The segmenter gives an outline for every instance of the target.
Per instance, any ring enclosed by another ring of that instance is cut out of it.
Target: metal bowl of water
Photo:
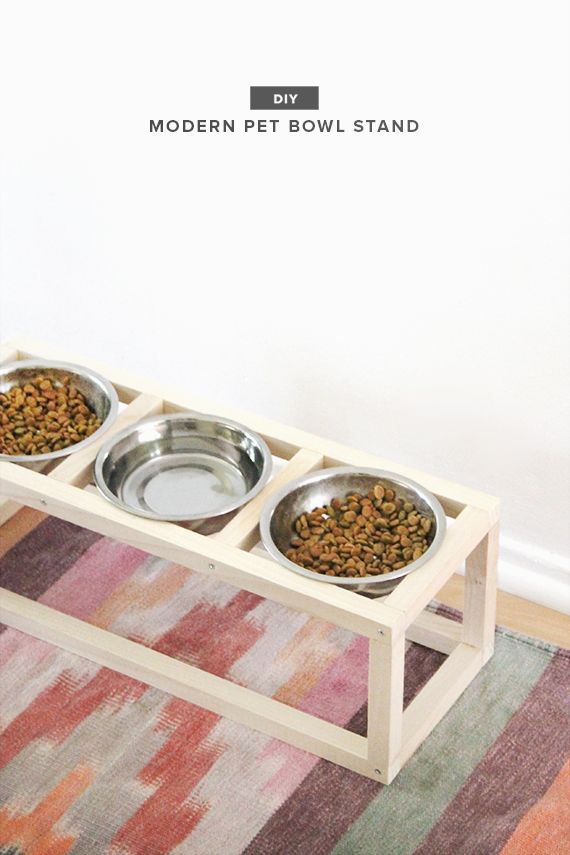
[[[416,482],[392,472],[367,468],[339,467],[322,470],[291,482],[272,495],[264,507],[260,522],[261,537],[263,544],[272,557],[284,567],[296,573],[320,582],[338,585],[369,596],[383,596],[395,589],[400,580],[417,569],[432,557],[439,548],[444,537],[446,528],[446,518],[442,507],[437,498]],[[386,487],[391,487],[398,497],[415,504],[417,510],[432,519],[432,526],[429,537],[431,541],[427,550],[420,558],[404,567],[380,576],[348,577],[327,576],[302,567],[289,560],[284,554],[290,547],[291,539],[297,536],[293,525],[301,514],[326,505],[335,497],[344,497],[353,493],[365,494],[380,482]]]
[[[38,463],[42,466],[47,462],[70,455],[87,447],[99,439],[111,425],[117,416],[119,403],[117,394],[110,382],[100,375],[82,366],[64,362],[56,362],[38,359],[30,359],[16,361],[0,367],[0,393],[7,393],[14,385],[22,386],[34,380],[40,375],[49,380],[56,386],[61,385],[64,377],[69,377],[71,382],[83,395],[89,407],[102,422],[101,426],[86,439],[59,450],[41,454],[18,455],[0,454],[0,460],[24,464],[33,469]]]
[[[257,495],[270,478],[272,460],[268,447],[262,438],[241,424],[220,417],[187,412],[150,417],[118,433],[101,448],[95,462],[94,473],[95,482],[103,496],[121,508],[142,517],[179,522],[196,522],[222,515],[235,510]]]

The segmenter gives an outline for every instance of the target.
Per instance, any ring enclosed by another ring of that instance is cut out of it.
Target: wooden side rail
[[[8,591],[3,591],[0,603],[0,620],[15,628],[133,678],[219,714],[273,736],[378,780],[367,759],[366,738],[275,700],[105,630]]]
[[[216,538],[209,537],[174,524],[137,517],[113,505],[102,497],[60,482],[14,464],[0,461],[0,487],[17,501],[131,545],[153,554],[281,603],[296,610],[304,611],[368,637],[376,637],[379,627],[390,627],[401,623],[401,615],[392,609],[351,592],[288,572],[278,564],[266,558],[228,546]]]

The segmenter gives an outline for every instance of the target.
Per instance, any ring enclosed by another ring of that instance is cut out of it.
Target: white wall
[[[569,549],[568,263],[565,245],[568,233],[567,6],[563,1],[483,3],[249,3],[33,2],[4,6],[1,31],[2,92],[2,337],[25,334],[69,345],[70,350],[125,366],[341,440],[500,495],[504,501],[505,555],[502,583],[544,602],[560,602],[554,581]],[[312,83],[321,86],[321,118],[416,118],[421,131],[405,135],[150,135],[149,118],[248,118],[249,84]],[[527,573],[536,568],[551,576],[531,582]]]

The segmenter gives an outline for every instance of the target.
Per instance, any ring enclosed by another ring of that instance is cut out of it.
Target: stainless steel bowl
[[[125,510],[146,518],[183,522],[197,522],[224,514],[237,509],[259,493],[270,477],[272,461],[268,447],[261,437],[241,424],[215,416],[192,413],[176,413],[148,418],[120,432],[102,446],[96,459],[94,469],[95,482],[103,495],[112,502]]]
[[[391,592],[402,578],[413,572],[433,556],[438,549],[445,535],[446,525],[445,514],[438,500],[418,483],[391,472],[366,468],[339,467],[319,471],[291,482],[273,495],[263,508],[260,524],[262,542],[272,557],[289,570],[309,578],[325,583],[334,584],[371,596],[383,596]],[[431,543],[421,558],[396,571],[379,576],[364,577],[359,579],[322,575],[302,567],[287,559],[284,553],[289,549],[291,540],[295,535],[294,522],[302,513],[327,504],[335,497],[343,497],[355,492],[365,494],[379,482],[395,490],[397,496],[413,502],[418,510],[432,519]]]
[[[18,455],[0,454],[0,459],[25,464],[33,468],[35,465],[70,455],[92,444],[108,429],[117,416],[119,403],[117,393],[109,381],[87,368],[74,364],[36,359],[31,359],[13,362],[0,367],[0,393],[5,393],[16,385],[23,385],[32,380],[40,374],[58,384],[65,376],[69,376],[73,384],[84,396],[88,405],[102,421],[102,425],[87,438],[64,449],[42,454],[26,455]]]

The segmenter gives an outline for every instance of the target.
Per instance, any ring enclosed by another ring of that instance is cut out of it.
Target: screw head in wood
[[[375,769],[374,772],[379,776],[381,776],[381,770],[377,769]]]
[[[384,630],[380,629],[378,629],[378,634],[382,636],[386,635],[385,634]]]
[[[208,569],[210,570],[214,570],[215,569],[215,565],[213,563],[209,563],[208,565]]]

